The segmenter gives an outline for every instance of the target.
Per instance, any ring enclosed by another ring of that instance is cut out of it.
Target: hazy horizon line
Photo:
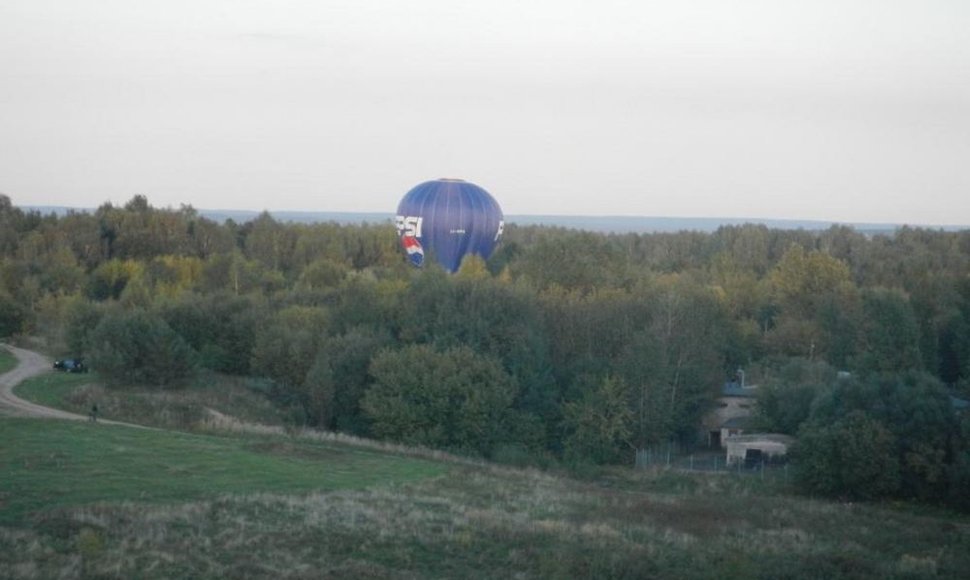
[[[885,222],[861,222],[815,219],[714,216],[697,217],[652,215],[528,214],[505,214],[506,221],[523,226],[534,225],[617,232],[664,232],[690,230],[713,231],[722,226],[733,226],[751,224],[786,229],[825,230],[833,226],[846,226],[861,230],[891,231],[906,227],[952,231],[970,229],[969,225],[955,224],[928,224]],[[274,210],[233,209],[225,208],[197,208],[186,203],[202,216],[222,222],[228,219],[245,223],[265,212],[279,220],[302,223],[316,223],[330,221],[341,223],[377,223],[393,219],[394,212],[382,211]],[[14,206],[25,210],[64,215],[71,212],[93,213],[98,208],[55,205]],[[155,209],[172,210],[179,209],[169,206]]]

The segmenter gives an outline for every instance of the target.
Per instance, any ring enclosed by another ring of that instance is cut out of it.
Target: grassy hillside
[[[793,496],[781,481],[734,474],[687,475],[663,471],[608,470],[582,481],[538,472],[409,457],[365,447],[283,435],[218,436],[56,421],[0,418],[0,577],[25,578],[71,577],[490,578],[964,578],[970,567],[970,519],[903,504],[841,504]],[[120,414],[175,413],[174,409],[226,403],[206,388],[189,389],[178,394],[107,392],[91,385],[92,376],[49,374],[22,385],[17,392],[39,402],[83,412],[92,396]],[[236,411],[252,405],[236,402]]]
[[[0,507],[0,523],[22,523],[27,516],[55,508],[101,502],[136,501],[159,502],[183,501],[219,495],[269,491],[281,493],[330,490],[406,481],[437,475],[447,470],[443,465],[317,442],[292,440],[287,438],[220,437],[78,422],[7,419],[0,421],[0,464],[7,466],[0,487],[4,503]]]
[[[752,477],[722,475],[688,476],[665,472],[613,471],[586,482],[533,472],[420,460],[339,445],[275,436],[218,437],[57,421],[0,419],[0,460],[5,476],[0,483],[0,569],[5,577],[30,578],[95,576],[165,578],[173,577],[394,578],[435,577],[664,578],[961,578],[970,567],[970,523],[947,514],[915,513],[910,508],[832,503],[792,497],[783,488]]]

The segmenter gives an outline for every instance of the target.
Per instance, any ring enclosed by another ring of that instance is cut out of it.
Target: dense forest
[[[392,225],[284,224],[266,213],[247,223],[215,223],[188,207],[160,210],[138,195],[120,208],[107,203],[93,212],[60,216],[21,211],[0,194],[0,336],[42,336],[52,353],[84,357],[107,384],[175,389],[214,372],[264,378],[270,395],[304,425],[499,459],[607,463],[628,463],[635,449],[670,441],[697,443],[701,416],[714,406],[722,384],[740,368],[759,388],[759,420],[763,429],[796,435],[799,481],[810,491],[846,497],[905,497],[967,506],[970,487],[970,422],[951,397],[970,395],[970,233],[902,227],[892,235],[868,236],[839,225],[824,231],[776,230],[756,225],[722,227],[715,232],[605,235],[556,228],[507,226],[502,244],[488,262],[469,257],[455,276],[434,267],[417,270],[407,264]]]

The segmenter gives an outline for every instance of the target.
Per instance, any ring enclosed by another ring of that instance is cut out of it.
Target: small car
[[[88,369],[81,358],[71,358],[67,359],[56,360],[53,365],[53,369],[69,373],[84,373],[88,372]]]

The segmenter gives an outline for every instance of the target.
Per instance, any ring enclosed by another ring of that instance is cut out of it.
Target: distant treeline
[[[249,222],[213,222],[186,205],[177,210],[154,208],[140,195],[119,208],[106,204],[92,213],[48,214],[21,211],[0,195],[0,335],[42,335],[58,353],[84,355],[107,382],[174,388],[206,371],[268,378],[276,401],[299,410],[299,421],[309,425],[504,459],[624,462],[639,448],[670,440],[695,441],[702,415],[714,406],[721,384],[740,368],[765,387],[762,418],[765,426],[827,445],[847,433],[863,432],[890,455],[896,480],[872,494],[949,498],[956,483],[970,484],[969,436],[947,394],[967,393],[970,382],[970,232],[902,228],[890,235],[866,235],[839,225],[820,232],[770,229],[759,225],[724,226],[711,233],[694,232],[608,235],[541,226],[508,227],[500,247],[488,262],[469,258],[455,276],[432,267],[418,271],[407,264],[392,225],[285,224],[264,213]],[[900,434],[879,396],[916,406],[907,393],[918,388],[936,407],[923,409],[936,423]],[[836,380],[836,371],[851,372],[851,380]]]
[[[610,216],[505,214],[505,223],[521,226],[562,227],[600,233],[671,233],[685,231],[713,232],[722,226],[763,225],[772,229],[802,229],[812,231],[822,231],[834,225],[846,225],[864,234],[892,234],[902,224],[880,223],[838,223],[829,221],[750,218],[706,218],[638,216]],[[310,224],[321,222],[358,225],[365,224],[383,224],[395,220],[392,212],[287,211],[273,210],[271,214],[273,218],[283,222]],[[198,209],[198,215],[219,222],[227,220],[246,222],[257,218],[261,212],[246,210]],[[52,213],[62,216],[72,213],[95,211],[90,208],[74,208],[62,206],[29,206],[21,209],[39,212],[43,214]],[[943,225],[934,228],[951,231],[965,230],[965,226]]]

